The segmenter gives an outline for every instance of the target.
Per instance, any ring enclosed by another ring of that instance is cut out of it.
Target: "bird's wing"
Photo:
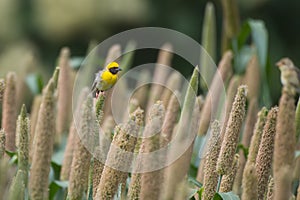
[[[300,69],[296,66],[294,66],[295,70],[297,73],[298,80],[300,80]]]
[[[103,72],[103,71],[104,70],[100,71],[95,74],[95,78],[91,88],[91,90],[93,93],[94,94],[96,92],[97,86],[99,83],[100,81],[101,83],[101,76]]]

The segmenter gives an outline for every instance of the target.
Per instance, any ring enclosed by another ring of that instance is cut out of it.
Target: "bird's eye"
[[[119,70],[118,71],[118,67],[113,67],[108,70],[113,74],[117,74]]]

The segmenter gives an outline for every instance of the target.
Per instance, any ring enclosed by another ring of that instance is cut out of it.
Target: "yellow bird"
[[[92,86],[92,90],[94,97],[98,97],[100,92],[106,91],[107,90],[113,87],[116,82],[117,82],[118,78],[118,72],[122,70],[117,62],[111,62],[102,70],[97,73],[96,72],[96,76]]]

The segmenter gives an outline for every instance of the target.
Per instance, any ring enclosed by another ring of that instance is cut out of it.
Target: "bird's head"
[[[279,68],[280,70],[291,69],[292,69],[294,65],[292,61],[288,58],[283,58],[276,63],[276,64]]]
[[[122,71],[122,69],[120,68],[118,63],[116,62],[113,62],[109,63],[106,67],[107,70],[111,72],[111,73],[115,75],[116,74],[120,71]]]

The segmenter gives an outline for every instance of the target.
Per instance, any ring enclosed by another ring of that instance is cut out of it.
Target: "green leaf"
[[[129,70],[132,64],[134,57],[135,53],[134,50],[135,50],[137,45],[135,41],[128,41],[128,42],[125,48],[124,52],[129,52],[125,54],[122,59],[120,63],[120,67],[122,68],[123,72],[123,73]]]
[[[60,174],[61,168],[63,157],[64,152],[64,148],[59,148],[53,155],[51,159],[51,169],[49,179],[50,177],[50,182],[54,181],[55,180],[59,180],[60,178]],[[64,143],[64,139],[63,137],[62,143]]]
[[[58,165],[62,165],[64,153],[64,149],[60,149],[60,150],[54,153],[51,160],[52,160],[52,162],[56,163]]]
[[[42,92],[42,90],[44,86],[43,80],[41,75],[39,74],[30,74],[26,77],[25,81],[28,86],[30,90],[34,95],[41,94]]]
[[[271,99],[268,85],[267,80],[267,75],[268,59],[268,33],[264,23],[262,20],[248,19],[243,25],[238,35],[237,39],[233,39],[232,44],[232,48],[234,53],[236,57],[244,57],[244,59],[238,58],[234,60],[235,64],[234,66],[238,73],[243,73],[245,68],[242,61],[247,59],[247,50],[242,49],[249,44],[246,43],[250,40],[250,45],[254,44],[255,48],[258,58],[260,67],[260,71],[262,83],[261,92],[262,100],[266,107],[271,106]],[[245,56],[246,53],[246,58]]]
[[[72,57],[70,60],[70,64],[71,68],[75,69],[79,69],[84,60],[84,57]]]
[[[191,200],[196,200],[194,196],[188,198]]]
[[[49,200],[53,200],[58,190],[60,189],[58,185],[56,185],[53,181],[49,186]]]
[[[240,150],[242,150],[245,157],[246,159],[248,157],[249,149],[250,148],[245,147],[243,144],[239,143],[237,147],[237,152]]]
[[[51,167],[53,170],[54,175],[54,179],[57,180],[60,178],[61,165],[53,161],[51,161]]]
[[[295,158],[296,158],[300,156],[300,150],[296,150],[298,151],[295,151]]]
[[[248,45],[244,45],[240,50],[235,53],[234,65],[234,69],[237,74],[241,74],[245,73],[247,65],[254,53],[254,49]]]
[[[25,195],[24,200],[29,200],[29,195],[28,188],[25,188],[25,192],[24,197]]]
[[[257,50],[259,62],[261,67],[261,71],[263,71],[263,75],[265,72],[268,55],[268,33],[264,23],[262,20],[258,20],[250,19],[245,23],[244,23],[239,34],[236,41],[236,39],[235,38],[232,42],[233,50],[235,54],[239,52],[245,47],[251,33],[251,38],[253,43],[254,43]],[[248,51],[250,50],[245,50]]]
[[[191,183],[196,186],[200,188],[203,186],[202,183],[201,183],[198,181],[193,177],[188,176],[190,177],[188,177],[188,182]]]
[[[195,199],[195,197],[194,197],[198,192],[198,190],[197,189],[189,188],[187,192],[188,192],[188,199]]]
[[[237,45],[238,49],[241,49],[246,43],[249,38],[249,37],[251,33],[251,29],[248,22],[249,21],[245,22],[242,26],[239,34],[238,37]]]
[[[188,176],[188,180],[187,178],[189,188],[188,189],[188,197],[189,199],[193,199],[196,194],[198,193],[200,187],[200,189],[202,188],[202,184],[195,179],[194,177]]]
[[[222,200],[222,197],[217,193],[216,192],[213,198],[213,200]]]
[[[68,188],[69,182],[67,181],[60,181],[57,180],[53,182],[60,187],[65,189]]]
[[[17,155],[18,153],[17,152],[13,152],[11,151],[5,150],[6,154],[11,158]]]
[[[18,163],[18,159],[17,155],[14,155],[9,162],[11,164],[17,164]]]
[[[214,200],[240,200],[240,199],[237,195],[232,192],[223,193],[219,192],[220,193],[216,193],[213,199]]]
[[[188,173],[189,177],[196,177],[197,175],[198,167],[194,166],[196,165],[190,164],[190,167]]]
[[[275,77],[271,78],[272,74],[273,75],[271,71],[273,71],[274,66],[271,64],[270,57],[268,57],[266,66],[265,67],[265,71],[261,73],[262,80],[260,81],[262,82],[261,84],[262,86],[260,96],[261,101],[265,107],[271,107],[275,102],[272,103],[272,99],[270,93],[270,88],[277,88],[276,86],[281,86],[280,83],[280,81],[275,83],[274,84],[273,78]],[[269,85],[273,85],[270,87],[269,86]]]
[[[59,191],[61,191],[61,195],[58,195],[60,196],[55,199],[64,199],[64,198],[66,191],[66,190],[68,186],[68,181],[60,181],[56,180],[52,182],[51,183],[49,186],[49,200],[53,200],[58,194]]]
[[[202,187],[198,190],[197,194],[198,192],[199,198],[200,200],[202,197],[202,195],[204,188]]]
[[[92,183],[89,188],[89,192],[90,191],[88,194],[88,200],[93,200],[93,188]]]
[[[88,200],[93,200],[93,184],[94,168],[94,157],[92,157],[90,162],[89,171],[88,186]]]
[[[262,88],[263,100],[265,105],[269,107],[271,100],[269,88],[267,83],[267,79],[266,70],[268,63],[268,33],[264,23],[262,20],[257,20],[249,19],[248,22],[251,29],[251,33],[252,39],[255,45],[257,50],[258,58],[260,65],[261,72]]]
[[[209,86],[210,85],[213,78],[215,72],[215,68],[214,67],[210,65],[211,61],[210,59],[216,61],[216,24],[215,9],[213,3],[209,2],[206,4],[204,18],[202,29],[202,36],[201,43],[206,52],[202,51],[200,57],[200,72],[203,77],[205,77],[205,82],[202,78],[200,81],[201,88],[205,91],[207,90],[207,86]],[[210,57],[207,56],[208,53]]]
[[[258,53],[258,57],[260,62],[261,67],[265,68],[267,62],[268,48],[268,33],[265,26],[264,22],[262,20],[258,20],[250,19],[248,22],[251,29],[252,40],[257,48]]]
[[[122,195],[123,185],[121,182],[118,186],[118,189],[114,197],[114,200],[121,200]]]
[[[258,56],[260,65],[263,69],[264,70],[267,63],[268,53],[268,33],[264,23],[262,20],[260,20],[248,19],[243,25],[238,36],[237,41],[233,41],[233,47],[235,42],[236,44],[237,49],[234,49],[240,51],[246,44],[249,38],[249,37],[251,33],[251,38],[257,49]]]
[[[9,162],[11,164],[17,164],[18,162],[18,153],[17,152],[13,152],[6,150],[5,149],[6,154],[11,158]]]

